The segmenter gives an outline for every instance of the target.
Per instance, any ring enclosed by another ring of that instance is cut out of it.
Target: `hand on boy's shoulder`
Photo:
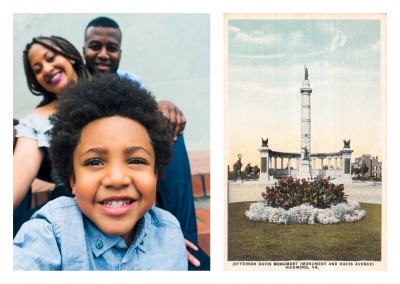
[[[169,122],[174,132],[174,138],[183,133],[186,123],[186,118],[182,112],[175,104],[171,102],[166,100],[163,100],[158,102],[158,109],[162,114]]]

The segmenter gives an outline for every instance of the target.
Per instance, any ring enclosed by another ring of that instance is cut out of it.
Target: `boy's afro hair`
[[[138,83],[126,77],[120,77],[114,74],[100,74],[88,80],[82,80],[68,87],[59,98],[57,111],[50,119],[53,124],[50,143],[50,157],[61,182],[70,190],[69,177],[74,173],[73,166],[73,154],[80,140],[80,136],[83,128],[92,121],[106,117],[119,116],[135,120],[147,129],[155,154],[155,167],[162,175],[162,169],[168,164],[172,157],[173,135],[172,129],[167,121],[158,110],[157,102],[151,94]]]

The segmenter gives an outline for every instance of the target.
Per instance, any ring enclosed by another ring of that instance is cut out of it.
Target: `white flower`
[[[249,209],[244,213],[250,220],[259,221],[265,221],[273,223],[287,224],[294,223],[302,223],[313,224],[317,223],[326,224],[331,224],[344,221],[349,222],[354,222],[362,219],[365,215],[365,210],[363,210],[358,202],[344,202],[331,207],[332,208],[322,209],[314,208],[313,206],[305,204],[286,210],[280,207],[278,208],[274,208],[266,205],[263,201],[251,204]]]

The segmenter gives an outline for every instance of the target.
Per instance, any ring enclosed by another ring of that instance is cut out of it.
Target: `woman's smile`
[[[51,85],[55,85],[59,83],[62,79],[63,74],[61,73],[63,72],[60,71],[53,73],[50,77],[48,81],[48,84]]]

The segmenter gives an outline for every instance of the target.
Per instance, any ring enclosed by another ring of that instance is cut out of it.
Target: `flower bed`
[[[299,223],[313,224],[317,223],[326,224],[331,224],[345,221],[346,222],[353,222],[362,219],[365,215],[365,210],[361,209],[360,203],[354,202],[345,202],[335,205],[330,208],[320,209],[310,205],[304,204],[291,208],[287,210],[281,207],[275,208],[267,205],[264,201],[262,201],[251,204],[249,209],[244,213],[250,220],[259,221],[267,221],[267,222],[284,224]]]
[[[252,220],[286,224],[291,223],[304,223],[313,224],[317,223],[328,224],[338,223],[343,221],[350,222],[358,221],[365,216],[365,210],[361,209],[360,204],[356,202],[347,202],[343,184],[336,185],[331,182],[329,177],[325,179],[319,178],[315,180],[303,179],[294,179],[290,176],[284,179],[281,179],[271,187],[267,186],[262,193],[263,201],[251,204],[249,209],[245,213],[248,218]]]

